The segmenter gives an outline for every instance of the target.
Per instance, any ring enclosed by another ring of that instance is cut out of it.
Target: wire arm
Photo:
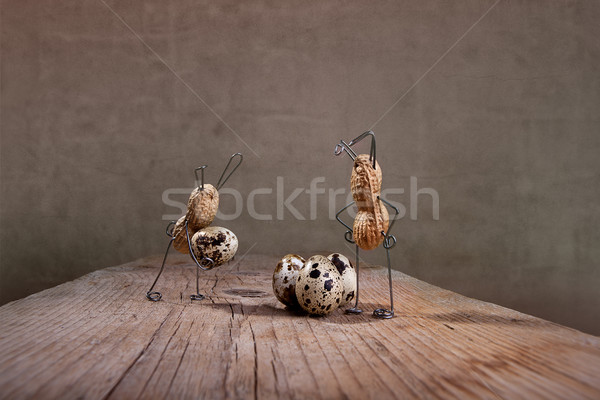
[[[386,205],[393,209],[395,212],[394,216],[388,226],[387,232],[381,231],[382,235],[385,237],[384,242],[384,247],[387,249],[393,248],[396,243],[396,239],[395,236],[389,234],[399,214],[398,208],[379,196],[377,198],[381,201]],[[390,240],[393,242],[391,244]]]
[[[347,230],[344,236],[346,241],[353,244],[355,243],[353,239],[353,228],[348,225],[340,218],[340,214],[344,211],[356,203],[353,201],[341,209],[336,213],[336,220],[341,223],[341,224],[347,228]]]

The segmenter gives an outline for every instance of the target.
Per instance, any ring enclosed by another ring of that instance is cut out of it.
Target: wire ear
[[[216,188],[218,190],[222,189],[221,188],[238,168],[242,162],[243,160],[243,155],[239,152],[232,155],[231,156],[220,177],[217,183]],[[224,176],[228,169],[231,163],[236,156],[239,156],[239,160],[237,164],[236,164],[228,175],[224,178]]]
[[[354,161],[357,156],[356,153],[351,149],[349,144],[343,141],[345,140],[340,140],[340,144],[336,144],[336,146],[334,150],[334,155],[338,156],[339,155],[343,152],[345,151]]]
[[[198,188],[198,189],[203,190],[204,188],[204,170],[207,166],[208,165],[205,165],[195,168],[194,172],[196,179],[196,184]],[[198,176],[198,170],[201,170],[201,178],[199,181]],[[200,181],[200,184],[197,183]]]
[[[373,162],[372,163],[374,170],[376,167],[376,140],[375,135],[373,131],[369,130],[360,135],[349,143],[348,146],[352,146],[368,136],[371,136],[371,142],[370,155],[369,160]]]

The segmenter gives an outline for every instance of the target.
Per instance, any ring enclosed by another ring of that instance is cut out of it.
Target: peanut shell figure
[[[376,159],[376,145],[375,136],[372,131],[367,131],[348,143],[341,140],[334,150],[334,155],[339,155],[345,151],[354,161],[351,178],[351,189],[353,197],[353,201],[341,209],[336,215],[336,219],[347,228],[345,235],[345,240],[356,245],[356,269],[357,277],[355,302],[353,307],[345,311],[349,313],[361,313],[359,306],[359,249],[372,250],[382,244],[386,250],[388,273],[390,305],[390,309],[378,308],[372,313],[377,318],[392,318],[394,314],[391,266],[389,250],[396,244],[396,239],[390,232],[399,210],[381,197],[382,171]],[[370,153],[358,155],[350,148],[367,136],[371,136],[371,144]],[[357,206],[358,212],[351,227],[341,220],[340,214],[353,205]],[[390,221],[386,205],[395,211],[394,218]]]

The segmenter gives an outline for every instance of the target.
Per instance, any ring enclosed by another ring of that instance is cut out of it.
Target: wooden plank
[[[161,265],[158,256],[94,272],[81,278],[0,307],[0,398],[203,398],[476,398],[600,398],[600,338],[485,302],[470,299],[394,272],[394,294],[398,313],[393,320],[376,320],[369,312],[387,302],[386,270],[365,265],[361,270],[362,315],[347,315],[340,311],[320,318],[290,313],[272,296],[271,275],[277,261],[274,257],[250,255],[211,271],[201,273],[201,292],[209,296],[201,303],[188,300],[195,287],[195,269],[186,257],[173,256],[157,288],[165,295],[160,303],[147,302],[144,294]]]

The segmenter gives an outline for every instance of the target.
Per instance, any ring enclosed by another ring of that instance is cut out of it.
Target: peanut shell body
[[[358,212],[353,225],[353,237],[356,244],[363,250],[372,250],[379,246],[385,238],[383,233],[387,232],[389,224],[389,215],[386,208],[378,201],[379,205],[376,207],[380,210],[378,212],[360,211]]]
[[[219,202],[219,195],[217,189],[213,186],[209,184],[204,184],[204,188],[196,188],[191,194],[188,201],[188,209],[186,215],[188,222],[188,226],[190,230],[195,232],[210,225],[213,221],[217,213]]]
[[[179,252],[185,254],[189,254],[189,249],[186,231],[185,226],[185,216],[182,216],[176,223],[173,229],[172,236],[173,234],[173,247]],[[190,240],[195,232],[189,229]]]
[[[369,155],[365,154],[361,154],[355,158],[351,178],[351,191],[353,195],[353,198],[359,208],[363,207],[372,207],[376,198],[380,194],[382,179],[382,171],[377,161],[374,169],[371,161],[369,159]]]
[[[351,189],[354,200],[359,210],[353,224],[353,237],[355,242],[361,249],[368,250],[376,249],[383,241],[389,225],[389,215],[385,206],[379,199],[381,189],[382,177],[382,172],[380,167],[376,161],[375,169],[367,154],[361,154],[355,158],[351,179]]]

